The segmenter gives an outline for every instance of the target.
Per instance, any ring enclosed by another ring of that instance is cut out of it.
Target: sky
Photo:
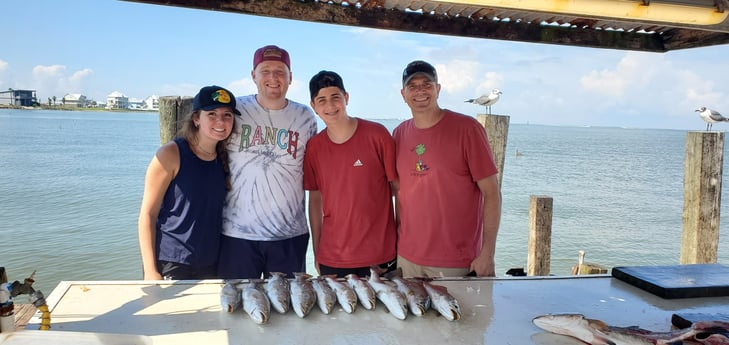
[[[655,53],[564,46],[381,30],[113,0],[4,0],[0,17],[0,89],[35,89],[41,101],[77,92],[97,101],[105,102],[107,94],[118,91],[131,98],[144,99],[150,96],[194,96],[201,87],[214,84],[228,88],[237,96],[255,93],[256,89],[250,75],[254,50],[268,44],[278,45],[290,52],[293,80],[287,98],[309,105],[308,80],[321,69],[340,73],[350,96],[347,110],[350,115],[370,119],[408,119],[411,113],[400,95],[402,70],[412,60],[426,60],[436,67],[442,89],[439,98],[440,106],[472,116],[488,112],[484,107],[464,102],[498,88],[504,93],[492,109],[492,113],[511,117],[509,122],[567,126],[604,126],[692,130],[703,130],[705,126],[695,109],[702,105],[729,115],[729,45],[724,45]],[[728,129],[729,124],[716,124],[713,129]]]

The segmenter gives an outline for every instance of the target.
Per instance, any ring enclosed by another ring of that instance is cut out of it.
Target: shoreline
[[[23,110],[39,110],[62,111],[98,112],[131,113],[142,113],[149,112],[158,113],[160,110],[148,109],[111,109],[96,107],[90,108],[86,108],[71,106],[55,105],[57,106],[49,106],[45,105],[29,107],[30,106],[19,106],[3,104],[0,104],[0,109]]]

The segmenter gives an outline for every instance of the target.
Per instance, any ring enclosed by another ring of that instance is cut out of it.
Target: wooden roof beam
[[[665,52],[664,38],[660,35],[604,30],[570,28],[532,23],[507,22],[460,17],[452,17],[397,10],[390,10],[380,7],[367,7],[345,6],[323,2],[280,0],[126,0],[136,2],[231,12],[245,14],[332,24],[346,25],[390,30],[480,38],[601,48],[661,52]]]

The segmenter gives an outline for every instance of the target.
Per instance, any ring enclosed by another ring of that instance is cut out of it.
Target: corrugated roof
[[[354,0],[350,1],[252,0],[131,0],[138,2],[232,12],[289,19],[394,30],[482,38],[604,48],[664,52],[670,50],[729,43],[728,0],[571,0]]]

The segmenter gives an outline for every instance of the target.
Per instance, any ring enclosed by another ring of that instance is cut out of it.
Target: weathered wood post
[[[686,142],[686,155],[684,165],[684,205],[682,218],[683,222],[683,230],[680,257],[680,264],[687,264],[716,263],[718,250],[722,178],[724,132],[688,132]]]
[[[159,112],[160,134],[160,140],[161,144],[165,144],[174,138],[176,134],[181,127],[183,122],[182,121],[188,114],[192,112],[192,98],[188,96],[162,96],[159,100]]]
[[[551,235],[552,219],[553,201],[552,197],[546,196],[530,195],[529,223],[528,251],[527,266],[527,276],[546,276],[550,274],[551,256]]]
[[[477,119],[485,128],[490,146],[493,152],[494,160],[498,170],[498,178],[499,186],[501,186],[503,174],[509,122],[510,117],[503,115],[496,115],[478,114]]]

